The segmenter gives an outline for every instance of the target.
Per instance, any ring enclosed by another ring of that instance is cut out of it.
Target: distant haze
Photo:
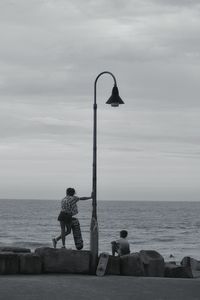
[[[1,41],[0,54],[0,198],[41,199],[60,199],[65,192],[65,187],[74,186],[80,196],[90,195],[92,183],[92,141],[94,80],[100,72],[108,70],[116,76],[120,94],[125,103],[117,109],[104,104],[110,96],[113,85],[112,77],[105,75],[99,78],[97,86],[98,118],[98,199],[107,200],[200,200],[200,175],[200,43],[200,2],[196,0],[128,0],[124,1],[114,0],[70,0],[0,0],[0,37]]]

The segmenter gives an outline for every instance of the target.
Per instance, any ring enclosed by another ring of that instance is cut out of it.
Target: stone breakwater
[[[91,260],[91,252],[83,250],[80,251],[67,249],[42,248],[38,248],[33,252],[29,249],[25,248],[7,247],[0,247],[0,274],[47,274],[52,273],[75,274],[91,274],[91,270],[90,266]],[[109,256],[109,258],[105,275],[139,276],[152,277],[190,278],[200,277],[200,262],[190,257],[184,257],[179,265],[175,261],[169,262],[165,262],[163,257],[156,251],[150,250],[141,250],[140,252],[118,257]]]

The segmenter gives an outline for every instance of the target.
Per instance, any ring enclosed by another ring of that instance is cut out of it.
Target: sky
[[[107,74],[102,75],[97,81],[98,127],[98,200],[151,200],[194,201],[200,199],[200,140],[199,136],[200,120],[200,82],[200,2],[196,0],[69,0],[0,0],[0,187],[0,198],[29,199],[60,199],[65,193],[65,187],[75,187],[78,196],[89,196],[92,188],[92,163],[94,82],[99,73],[106,71],[112,72],[116,78],[120,95],[125,103],[116,109],[104,104],[110,96],[113,85],[113,78]]]

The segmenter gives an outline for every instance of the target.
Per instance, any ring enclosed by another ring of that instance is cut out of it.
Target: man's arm
[[[91,193],[91,196],[87,197],[79,197],[80,200],[88,200],[93,198],[93,193]]]
[[[79,197],[80,200],[87,200],[92,199],[92,196],[88,197]]]

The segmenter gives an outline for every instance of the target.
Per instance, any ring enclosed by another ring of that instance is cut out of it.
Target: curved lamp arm
[[[112,73],[108,71],[103,71],[105,72],[101,72],[96,78],[94,84],[94,104],[96,104],[96,90],[97,82],[99,78],[100,77],[105,74],[107,74],[111,75],[114,81],[114,85],[117,85],[117,82],[115,77]]]
[[[111,75],[114,81],[114,84],[116,87],[117,83],[115,76],[112,73],[108,71],[103,71],[105,72],[101,72],[96,78],[94,84],[94,104],[93,108],[94,110],[93,137],[93,176],[92,180],[93,184],[92,189],[93,194],[93,198],[92,205],[93,205],[92,216],[94,218],[97,220],[97,109],[96,92],[97,82],[100,76],[107,74]]]

